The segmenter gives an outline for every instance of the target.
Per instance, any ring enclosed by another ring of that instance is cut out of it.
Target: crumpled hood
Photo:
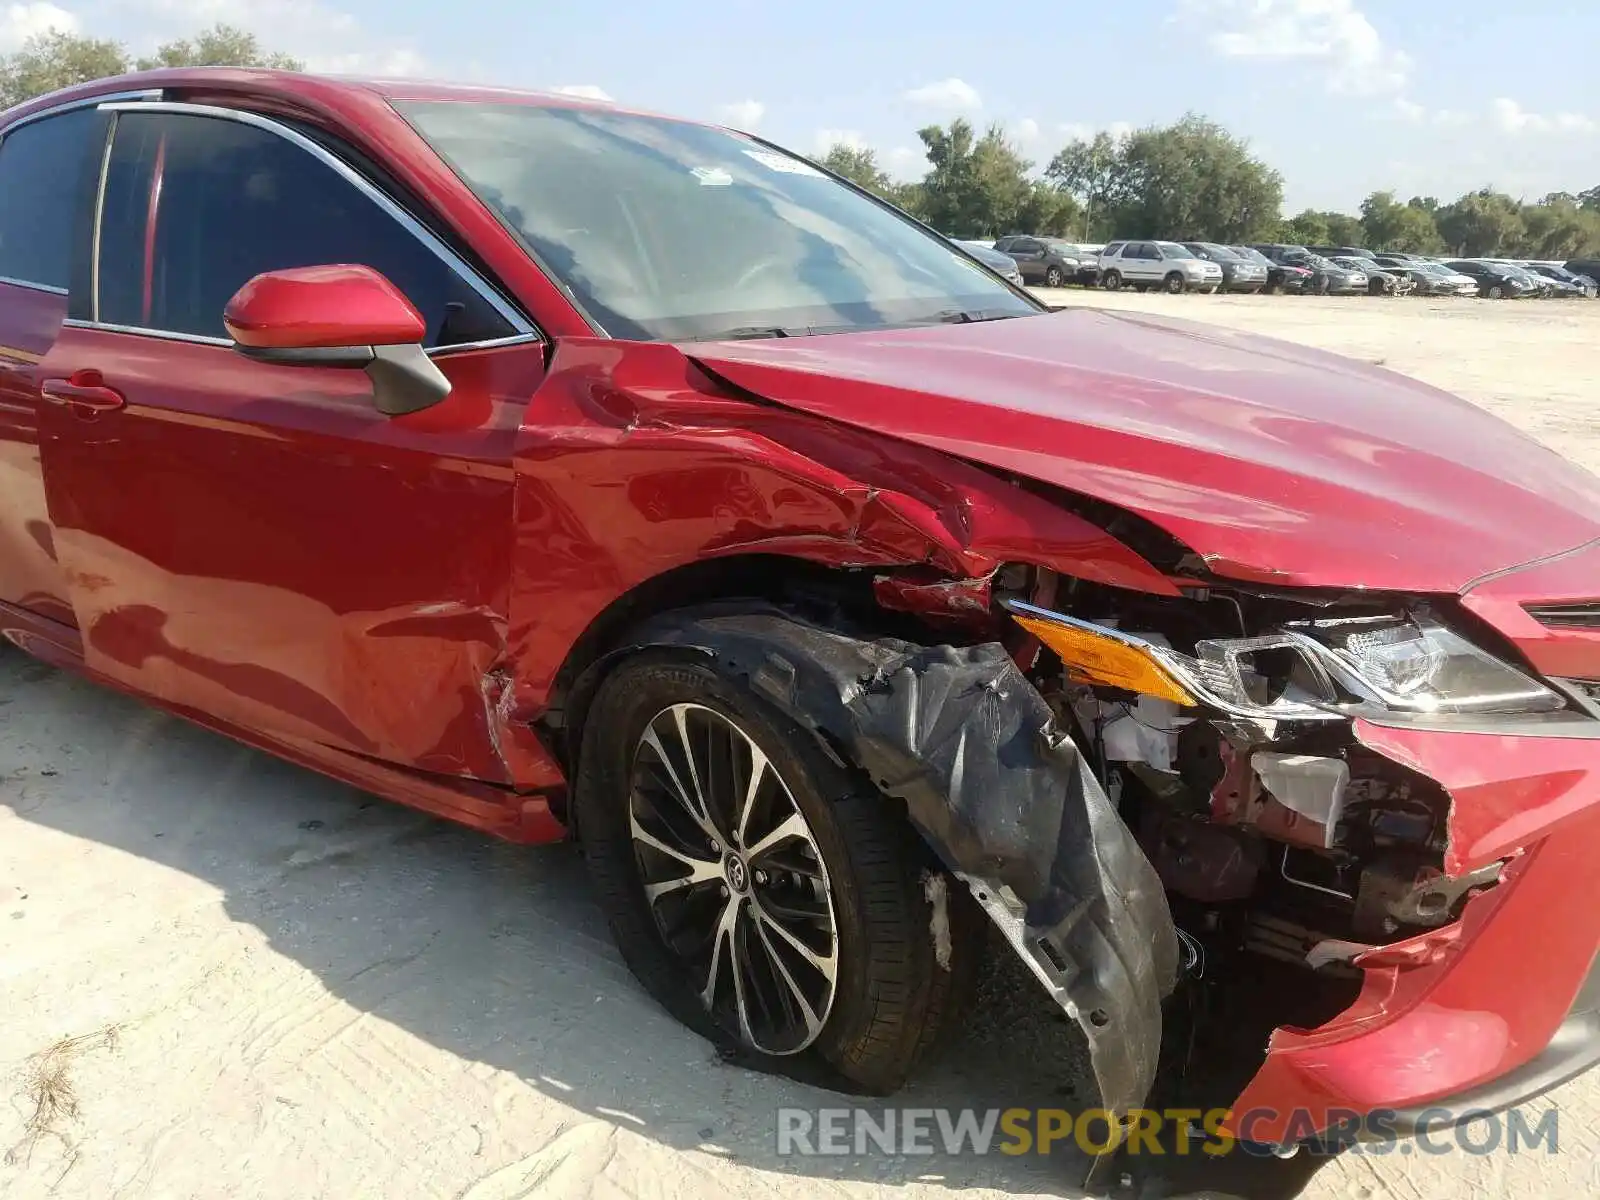
[[[1600,480],[1480,409],[1438,389],[1350,358],[1196,322],[1075,308],[1038,317],[880,332],[684,345],[684,352],[717,375],[772,402],[928,446],[1109,502],[1144,516],[1198,552],[1220,575],[1280,584],[1454,593],[1481,576],[1600,537]]]

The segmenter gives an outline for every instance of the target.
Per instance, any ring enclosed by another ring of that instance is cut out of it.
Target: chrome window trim
[[[112,112],[107,123],[105,143],[101,156],[99,176],[97,181],[91,240],[90,286],[90,312],[93,319],[98,320],[100,313],[100,262],[103,212],[108,181],[109,168],[119,119],[117,112]]]
[[[467,343],[457,343],[432,348],[425,351],[429,358],[438,358],[459,353],[497,348],[521,344],[542,343],[543,339],[536,331],[509,335],[502,337]]]
[[[63,321],[65,327],[142,336],[174,341],[232,349],[235,345],[232,339],[105,322],[93,319],[68,318]],[[530,332],[474,342],[432,348],[426,351],[427,356],[434,359],[456,354],[522,344],[539,344],[543,339],[536,333]]]
[[[42,119],[81,109],[107,107],[111,102],[135,108],[141,103],[159,102],[164,94],[161,89],[143,89],[99,94],[67,101],[27,115],[6,126],[0,133],[0,140],[15,130]]]
[[[70,295],[69,289],[4,276],[0,276],[0,283],[49,294],[63,296]]]
[[[232,348],[234,343],[229,339],[142,327],[73,318],[62,321],[64,327],[135,335],[188,343]]]
[[[400,225],[463,280],[514,329],[512,337],[544,339],[533,323],[454,251],[413,216],[358,172],[318,143],[297,131],[270,118],[251,112],[214,106],[163,100],[136,102],[115,100],[101,103],[98,107],[111,112],[157,112],[227,120],[261,129],[288,141],[331,169]],[[454,350],[460,347],[434,347],[438,350]]]

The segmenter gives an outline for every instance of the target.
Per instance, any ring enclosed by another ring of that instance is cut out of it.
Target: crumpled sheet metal
[[[1154,1077],[1161,1041],[1161,1003],[1177,983],[1178,941],[1159,878],[1070,739],[1055,728],[1051,711],[999,644],[927,647],[891,639],[858,639],[799,620],[778,609],[748,609],[674,614],[644,625],[631,646],[678,646],[708,654],[819,739],[832,755],[865,772],[880,790],[905,802],[914,825],[951,871],[967,883],[1014,948],[1086,1035],[1104,1108],[1122,1113],[1143,1103]]]

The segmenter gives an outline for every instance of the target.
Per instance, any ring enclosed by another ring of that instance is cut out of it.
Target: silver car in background
[[[1141,291],[1154,286],[1175,294],[1197,289],[1209,293],[1219,290],[1223,283],[1223,270],[1217,263],[1201,259],[1183,245],[1175,242],[1150,240],[1108,243],[1099,260],[1099,276],[1102,286],[1109,290],[1118,290],[1126,283]]]
[[[961,248],[1015,286],[1024,286],[1024,281],[1016,262],[1011,256],[996,250],[990,244],[964,239],[952,239]]]

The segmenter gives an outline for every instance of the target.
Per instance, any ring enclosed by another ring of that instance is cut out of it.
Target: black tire
[[[1488,286],[1486,294],[1489,299],[1503,299],[1505,295],[1504,289],[1499,284]]]
[[[1059,288],[1065,286],[1065,278],[1059,266],[1050,265],[1046,270],[1044,278],[1045,286],[1053,288]]]
[[[1123,280],[1119,272],[1115,270],[1105,272],[1102,282],[1103,286],[1106,290],[1114,292],[1120,290]]]
[[[740,1022],[714,1016],[701,1000],[699,983],[718,969],[691,978],[690,962],[669,945],[646,892],[632,818],[642,801],[634,785],[642,737],[659,715],[679,704],[720,715],[759,748],[787,791],[780,793],[802,817],[823,868],[834,919],[836,975],[829,1008],[813,1040],[798,1054],[782,1053],[783,1063],[811,1057],[857,1090],[884,1095],[900,1087],[926,1051],[942,1037],[970,996],[983,946],[984,917],[966,889],[941,872],[908,823],[870,784],[850,776],[823,753],[815,739],[736,679],[697,656],[648,650],[622,662],[602,681],[585,716],[573,815],[578,837],[614,937],[626,963],[653,996],[687,1025],[749,1061],[782,1070],[780,1060],[739,1034]],[[936,948],[932,930],[934,888],[945,889],[951,941]],[[748,890],[755,895],[755,851],[750,851]],[[712,895],[709,904],[729,903]]]
[[[1163,283],[1166,291],[1170,294],[1183,294],[1187,289],[1187,284],[1183,274],[1175,271],[1168,274],[1164,279]]]

